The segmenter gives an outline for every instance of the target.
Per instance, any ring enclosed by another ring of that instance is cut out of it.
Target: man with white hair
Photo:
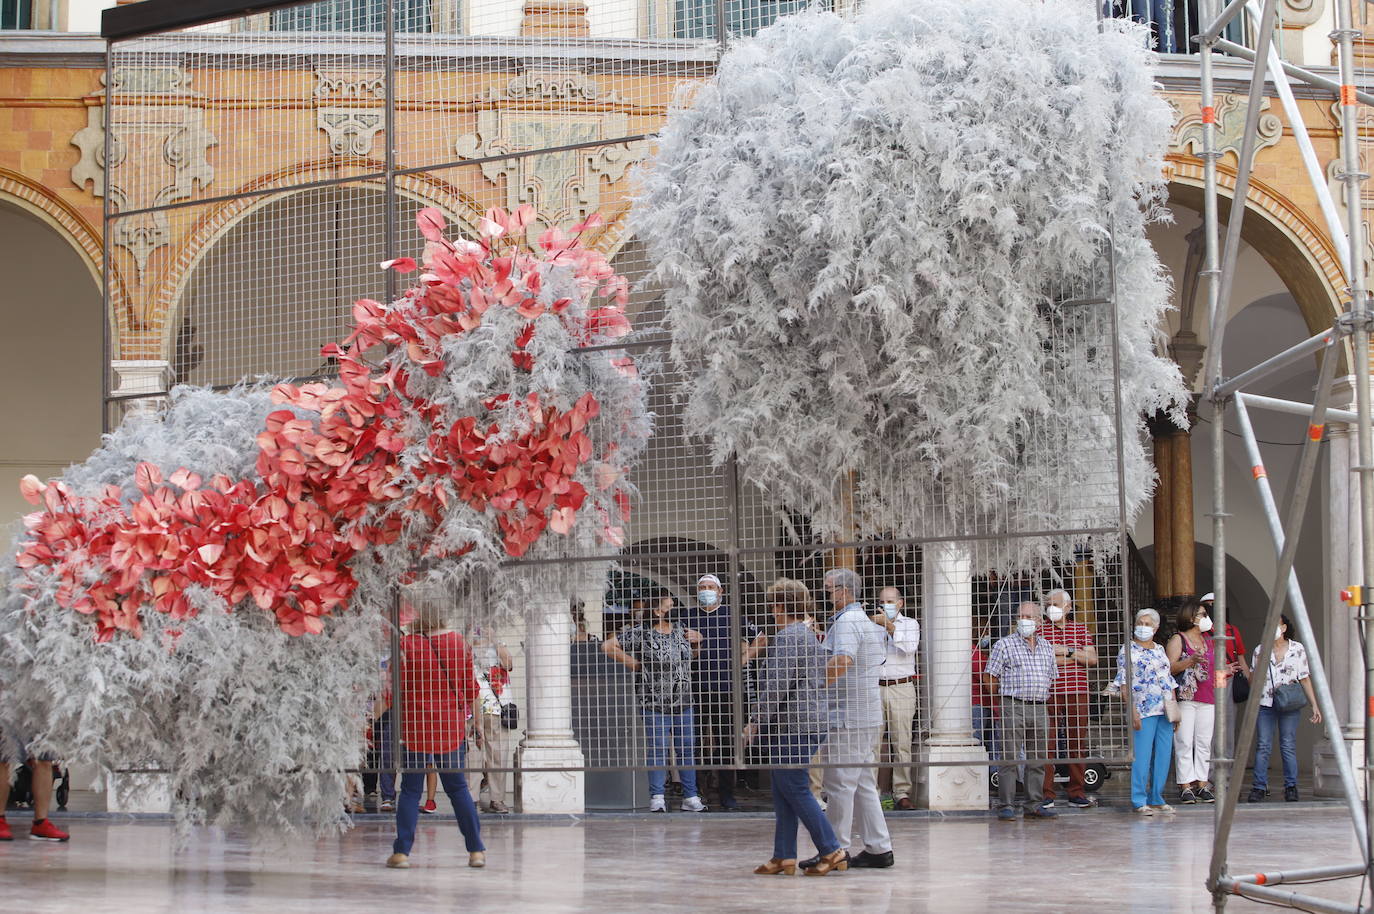
[[[828,799],[826,814],[843,847],[849,847],[857,831],[863,850],[849,857],[850,867],[883,868],[894,866],[892,846],[881,805],[876,778],[876,754],[884,723],[879,677],[886,659],[886,633],[872,622],[861,605],[862,578],[850,568],[836,568],[826,574],[823,587],[834,609],[823,644],[830,657],[825,668],[825,681],[830,690],[831,724],[820,758],[823,764],[844,766],[824,768],[823,783]]]
[[[759,634],[756,627],[741,618],[738,644],[732,629],[732,611],[725,601],[721,580],[716,574],[702,574],[697,583],[697,605],[686,612],[682,621],[685,628],[697,631],[701,637],[699,651],[693,665],[693,688],[696,713],[697,745],[700,764],[704,766],[720,766],[714,771],[719,810],[740,809],[735,796],[736,772],[732,767],[737,725],[734,716],[734,671],[741,662],[745,647]]]
[[[1058,756],[1059,737],[1063,738],[1066,756],[1082,760],[1087,755],[1088,697],[1089,688],[1087,668],[1098,664],[1097,652],[1087,625],[1073,618],[1074,608],[1069,594],[1064,589],[1054,589],[1047,596],[1045,616],[1048,621],[1041,633],[1044,640],[1053,646],[1058,673],[1053,683],[1047,708],[1049,724],[1048,756]],[[1068,805],[1081,808],[1097,806],[1096,801],[1085,792],[1085,765],[1081,762],[1069,762]],[[1054,806],[1055,796],[1055,765],[1047,765],[1044,777],[1044,806]]]

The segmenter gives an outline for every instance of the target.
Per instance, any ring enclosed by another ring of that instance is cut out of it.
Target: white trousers
[[[1175,778],[1176,783],[1183,785],[1196,781],[1206,783],[1209,779],[1211,743],[1213,739],[1215,708],[1213,704],[1190,701],[1179,701],[1180,719],[1174,732]]]
[[[823,763],[845,765],[823,770],[823,786],[828,798],[827,817],[842,847],[850,848],[856,834],[862,849],[875,853],[886,853],[893,849],[882,809],[876,779],[876,752],[883,728],[878,727],[831,730],[822,749]]]

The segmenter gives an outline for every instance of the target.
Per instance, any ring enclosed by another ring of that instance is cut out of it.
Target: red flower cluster
[[[437,378],[446,371],[445,342],[479,327],[491,307],[515,309],[524,322],[510,340],[512,363],[524,373],[534,369],[534,357],[525,349],[534,337],[536,318],[552,313],[579,343],[605,342],[627,333],[625,280],[613,272],[603,256],[555,229],[541,236],[542,257],[514,248],[499,257],[502,236],[519,237],[535,213],[527,206],[512,214],[492,209],[480,224],[480,242],[449,242],[438,210],[423,210],[417,220],[427,244],[422,282],[390,307],[365,299],[354,305],[355,330],[342,345],[324,346],[322,353],[337,360],[341,386],[279,384],[272,398],[288,407],[271,413],[257,439],[257,479],[202,478],[181,468],[165,479],[159,467],[141,462],[134,476],[139,495],[129,502],[119,486],[108,486],[102,498],[75,496],[63,483],[24,478],[20,491],[42,509],[24,519],[30,533],[17,558],[21,570],[48,566],[57,572],[59,606],[95,616],[97,640],[109,640],[119,629],[139,635],[144,607],[181,619],[195,614],[184,593],[192,585],[204,586],[232,607],[250,598],[292,636],[323,631],[324,617],[347,603],[357,585],[348,563],[369,546],[393,543],[422,516],[434,530],[454,498],[493,516],[507,554],[522,556],[547,529],[567,535],[589,494],[574,477],[595,455],[586,427],[601,411],[595,396],[585,392],[566,413],[543,403],[537,391],[515,399],[506,391],[484,401],[485,416],[453,416],[410,390],[413,371]],[[540,292],[550,265],[567,267],[581,296],[608,295],[610,303],[581,312],[567,296],[549,302]],[[596,487],[604,493],[620,478],[612,442],[595,466]],[[624,536],[602,509],[602,536],[618,545]],[[380,367],[367,362],[363,353],[376,346],[388,347]],[[415,260],[404,258],[382,265],[405,273],[418,269]],[[622,517],[628,517],[628,498],[618,489],[611,493]],[[632,377],[634,363],[623,356],[613,364]],[[415,551],[434,557],[442,554],[426,540]],[[403,469],[399,454],[418,447],[418,455]],[[408,438],[417,416],[426,435]]]

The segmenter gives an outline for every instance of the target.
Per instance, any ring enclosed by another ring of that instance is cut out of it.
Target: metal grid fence
[[[602,213],[608,227],[593,241],[632,283],[630,352],[668,362],[663,300],[649,280],[642,246],[625,230],[635,167],[652,155],[653,135],[730,45],[802,5],[758,0],[516,3],[512,0],[329,0],[111,44],[107,76],[107,302],[117,322],[107,405],[109,420],[155,405],[159,388],[131,391],[122,366],[163,360],[170,382],[228,386],[246,377],[329,377],[334,371],[319,346],[342,338],[354,298],[396,296],[395,276],[377,271],[378,261],[420,251],[414,213],[435,205],[468,231],[489,206],[535,205],[538,230]],[[1129,758],[1129,723],[1110,687],[1129,615],[1118,459],[1121,424],[1115,411],[1116,343],[1110,257],[1072,288],[1045,290],[1044,331],[1050,356],[1088,361],[1093,372],[1062,373],[1062,394],[1086,380],[1100,392],[1101,414],[1091,428],[1026,428],[1022,445],[1055,454],[1091,447],[1110,454],[1049,512],[1030,500],[1005,528],[943,530],[939,540],[893,539],[865,506],[865,490],[930,485],[916,470],[900,479],[849,480],[836,494],[853,506],[853,536],[825,543],[812,535],[806,516],[778,508],[740,482],[734,465],[716,466],[682,423],[673,369],[655,375],[649,400],[657,428],[633,480],[642,493],[621,552],[564,557],[565,585],[542,595],[548,615],[524,629],[499,623],[501,594],[398,593],[392,619],[402,664],[384,646],[369,711],[367,779],[380,778],[382,795],[408,762],[401,728],[430,728],[444,745],[466,736],[466,761],[448,756],[439,768],[463,768],[488,805],[507,806],[522,768],[515,750],[539,727],[567,725],[583,755],[590,805],[643,806],[643,778],[611,774],[666,768],[689,797],[693,770],[727,793],[736,772],[765,766],[745,727],[756,713],[776,622],[767,588],[780,577],[802,582],[815,603],[803,618],[820,640],[833,624],[824,573],[852,567],[866,582],[859,598],[895,675],[883,674],[879,758],[897,795],[916,794],[931,740],[968,750],[954,764],[982,765],[998,757],[998,705],[980,674],[996,642],[1010,634],[1020,604],[1032,602],[1037,617],[1057,589],[1073,610],[1060,624],[1041,619],[1071,684],[1064,717],[1027,754],[1089,765],[1090,790],[1099,786],[1104,765]],[[1041,544],[1045,560],[1032,568],[997,568],[994,558],[1018,539]],[[1046,544],[1069,537],[1069,529],[1110,544],[1096,553],[1065,554]],[[699,604],[702,576],[717,576],[722,608]],[[442,706],[454,692],[472,715],[452,719]],[[897,619],[883,622],[883,602],[899,604]],[[839,689],[839,703],[869,701]]]

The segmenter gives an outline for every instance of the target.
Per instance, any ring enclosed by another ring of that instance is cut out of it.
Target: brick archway
[[[101,284],[103,248],[100,234],[78,210],[52,193],[49,189],[21,174],[0,166],[0,198],[34,215],[56,230],[61,237],[76,250],[97,285]]]
[[[1342,300],[1346,282],[1335,246],[1324,230],[1285,195],[1267,184],[1252,177],[1246,201],[1248,215],[1242,228],[1242,238],[1256,250],[1273,269],[1297,302],[1310,333],[1315,334],[1329,327],[1342,310]],[[1170,202],[1201,212],[1203,208],[1203,167],[1200,161],[1188,156],[1170,155],[1168,159]],[[1235,170],[1227,164],[1219,163],[1217,168],[1219,192],[1219,216],[1224,227],[1235,189]]]

